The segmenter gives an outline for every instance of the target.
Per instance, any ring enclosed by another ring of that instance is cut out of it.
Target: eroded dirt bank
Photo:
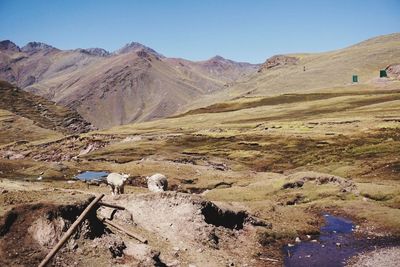
[[[253,252],[262,248],[257,239],[257,230],[271,228],[271,224],[242,210],[234,210],[220,207],[200,196],[181,193],[169,192],[158,194],[154,193],[128,194],[117,197],[107,196],[102,201],[126,207],[125,211],[106,207],[99,207],[97,211],[91,212],[76,232],[58,253],[51,263],[54,266],[185,266],[192,264],[199,266],[247,266],[256,266],[261,263]],[[1,217],[0,230],[0,262],[2,266],[36,266],[40,262],[94,197],[82,192],[63,189],[56,190],[41,188],[42,196],[36,195],[30,204],[9,205],[11,208]],[[104,219],[110,219],[116,224],[145,238],[148,242],[144,244],[103,222]],[[35,191],[15,190],[11,187],[3,190],[2,196],[15,194],[14,199],[18,199],[24,193],[28,194]],[[51,202],[56,192],[59,198]]]

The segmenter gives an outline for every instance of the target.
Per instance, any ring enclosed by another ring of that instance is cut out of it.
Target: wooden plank
[[[124,207],[117,205],[107,203],[103,202],[99,202],[98,204],[103,206],[117,209],[124,210],[125,210],[125,207]]]
[[[129,236],[130,236],[135,239],[141,242],[142,243],[147,244],[148,240],[128,230],[106,218],[102,218],[103,222],[125,233]]]

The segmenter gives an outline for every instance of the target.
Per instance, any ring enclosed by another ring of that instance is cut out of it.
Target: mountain
[[[78,111],[84,118],[100,128],[104,128],[139,121],[145,121],[169,116],[186,109],[187,105],[207,94],[212,94],[230,83],[243,78],[257,71],[259,66],[247,63],[238,63],[218,56],[206,61],[194,62],[182,59],[173,59],[167,58],[154,50],[137,42],[133,42],[112,53],[100,48],[65,50],[61,50],[46,44],[35,42],[29,43],[21,49],[10,41],[5,41],[0,44],[0,65],[0,78],[15,84],[27,91],[34,93]]]
[[[8,143],[14,141],[27,140],[31,141],[71,134],[77,134],[86,132],[96,129],[87,122],[76,112],[67,109],[41,97],[22,90],[4,81],[0,81],[0,144]]]
[[[90,48],[86,49],[80,49],[74,50],[81,53],[85,53],[89,55],[95,56],[99,56],[104,57],[111,55],[112,54],[108,51],[104,49],[100,48]]]
[[[273,56],[260,65],[234,61],[218,56],[202,61],[193,61],[177,58],[169,58],[140,43],[132,42],[112,53],[100,48],[65,50],[61,50],[43,43],[32,42],[21,48],[9,41],[0,42],[0,79],[6,80],[17,85],[25,90],[44,97],[77,111],[88,121],[100,128],[106,128],[127,123],[153,120],[174,115],[210,105],[244,97],[259,97],[291,93],[303,93],[328,90],[334,87],[345,87],[352,84],[352,75],[358,75],[359,83],[367,86],[378,82],[379,70],[400,63],[400,33],[373,38],[347,48],[321,53],[302,53]]]
[[[211,78],[217,81],[222,85],[230,86],[228,84],[238,80],[243,79],[255,72],[259,69],[260,65],[256,64],[252,64],[243,62],[236,62],[222,57],[217,55],[207,60],[203,61],[199,61],[195,62],[183,59],[175,58],[170,58],[165,60],[182,71],[198,73],[200,75]]]
[[[381,81],[379,79],[379,70],[386,69],[391,70],[390,66],[395,65],[400,63],[400,33],[395,33],[376,37],[342,49],[320,53],[302,53],[282,55],[277,55],[267,59],[260,67],[258,71],[247,78],[236,82],[228,88],[220,90],[211,96],[206,96],[191,103],[190,109],[199,108],[213,104],[244,97],[258,97],[269,96],[292,93],[322,92],[334,88],[343,88],[352,85],[352,76],[357,75],[359,80],[358,84],[365,85],[365,88],[374,87],[378,86]]]
[[[60,50],[56,48],[44,43],[40,42],[30,42],[25,45],[25,46],[21,48],[21,51],[27,53],[48,52],[54,51],[58,51]]]
[[[117,54],[134,53],[143,51],[147,53],[151,54],[160,58],[164,58],[164,56],[160,54],[151,48],[137,42],[132,42],[125,45],[125,46],[115,52],[115,54]]]
[[[3,40],[5,41],[0,41],[0,51],[7,52],[20,52],[20,48],[15,44],[9,40]]]

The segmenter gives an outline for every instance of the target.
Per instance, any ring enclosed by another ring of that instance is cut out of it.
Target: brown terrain
[[[58,266],[282,266],[293,257],[287,249],[293,245],[310,244],[323,248],[322,231],[326,213],[350,219],[355,226],[349,235],[364,246],[341,261],[339,266],[395,266],[399,262],[400,232],[400,82],[399,78],[400,34],[392,34],[371,39],[351,47],[325,53],[280,55],[270,58],[260,67],[231,61],[217,57],[200,63],[165,57],[137,43],[132,43],[112,54],[100,49],[62,51],[36,42],[22,49],[10,42],[0,42],[1,77],[20,86],[25,92],[6,82],[1,82],[0,114],[0,266],[37,266],[95,196],[106,194],[101,202],[122,206],[125,210],[102,206],[91,212],[49,265]],[[123,195],[112,196],[104,182],[76,180],[75,176],[84,171],[105,171],[131,174]],[[167,192],[156,193],[147,189],[146,176],[162,172],[168,179]],[[101,130],[95,130],[75,112],[27,91],[37,93],[76,110]],[[341,241],[331,250],[322,254],[341,253],[349,248]],[[110,225],[110,221],[148,241],[143,242]],[[322,256],[311,252],[306,258],[311,261]],[[350,83],[353,74],[359,75],[360,83]],[[379,78],[379,71],[385,68],[389,77]],[[27,79],[29,71],[34,83]]]
[[[219,57],[215,57],[209,60],[200,62],[194,62],[186,60],[165,58],[152,49],[135,42],[128,44],[113,54],[98,48],[63,51],[42,43],[32,42],[21,48],[9,41],[1,41],[0,46],[0,78],[16,85],[25,90],[35,93],[55,102],[76,110],[87,120],[97,127],[102,128],[139,121],[145,121],[168,116],[181,110],[192,101],[203,95],[212,93],[224,87],[226,83],[235,81],[257,71],[258,65],[236,62]]]

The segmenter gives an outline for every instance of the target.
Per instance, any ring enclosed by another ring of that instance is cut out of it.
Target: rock
[[[283,189],[294,188],[299,188],[303,186],[304,185],[304,181],[300,180],[297,181],[291,182],[289,182],[285,183],[282,187]]]
[[[305,182],[312,181],[318,185],[329,184],[335,184],[341,187],[342,190],[346,192],[352,192],[357,193],[356,186],[351,180],[345,179],[341,177],[329,174],[310,171],[303,172],[298,172],[290,175],[286,178],[291,181],[283,185],[283,189],[289,188],[293,188],[302,187]]]
[[[176,261],[173,261],[169,263],[165,264],[169,267],[176,267],[180,266],[180,261],[178,260],[174,260]]]
[[[246,220],[246,223],[250,223],[251,225],[258,226],[262,226],[270,228],[272,228],[272,224],[262,219],[252,216],[248,216]]]
[[[68,167],[61,163],[50,163],[49,167],[54,170],[59,172],[66,171],[64,170],[68,169]]]
[[[341,247],[341,243],[336,243],[337,248],[338,247]]]
[[[116,209],[105,207],[100,207],[98,210],[98,212],[102,217],[112,220],[114,216],[117,211]]]
[[[153,263],[160,262],[159,258],[160,254],[160,252],[152,249],[149,245],[145,244],[137,244],[130,242],[126,244],[126,249],[124,250],[124,254],[131,256],[140,261],[147,264]]]
[[[11,160],[15,160],[22,159],[24,158],[24,155],[20,154],[16,154],[18,153],[14,154],[8,158]]]
[[[0,50],[6,50],[15,52],[19,52],[21,51],[19,47],[14,43],[9,40],[3,40],[5,41],[0,41]]]
[[[283,55],[276,55],[269,58],[263,63],[258,71],[258,72],[262,72],[269,69],[274,68],[281,66],[290,65],[296,65],[299,59],[295,57]]]
[[[400,81],[400,64],[391,64],[393,65],[389,65],[386,69],[386,71],[389,77],[396,79],[399,79]]]
[[[62,233],[62,230],[65,226],[65,222],[59,217],[51,221],[44,217],[40,217],[32,223],[27,232],[31,234],[33,239],[41,246],[45,248],[52,248],[56,244]]]
[[[85,155],[94,150],[94,146],[93,144],[89,144],[84,150],[80,151],[78,157],[81,156]]]

